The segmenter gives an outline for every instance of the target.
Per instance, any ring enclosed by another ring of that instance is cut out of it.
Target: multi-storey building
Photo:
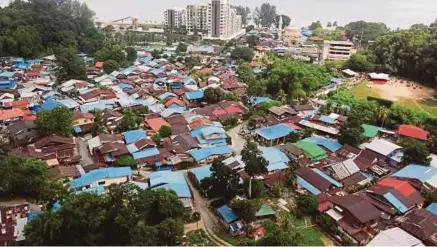
[[[237,14],[236,9],[231,7],[230,0],[211,0],[208,6],[208,13],[209,11],[208,20],[208,35],[214,38],[227,39],[232,37],[236,35],[241,29],[242,22],[241,20],[241,16]]]
[[[173,9],[169,9],[164,12],[164,22],[166,27],[170,29],[179,28],[187,25],[187,13],[185,9],[179,9],[175,8]]]
[[[325,60],[330,60],[341,61],[348,60],[353,53],[354,51],[353,47],[353,43],[349,41],[324,41],[323,58]]]
[[[208,30],[208,6],[204,5],[188,5],[186,9],[186,23],[187,31],[192,32],[199,32],[206,33]]]

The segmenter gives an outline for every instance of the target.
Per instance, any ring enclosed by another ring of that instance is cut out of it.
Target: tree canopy
[[[206,102],[212,104],[214,104],[220,101],[223,95],[223,93],[221,89],[220,88],[216,88],[208,87],[204,92],[204,97]]]
[[[95,13],[89,9],[85,3],[75,0],[67,1],[45,0],[39,0],[25,1],[18,0],[11,1],[9,5],[4,8],[0,8],[0,56],[12,56],[35,57],[50,53],[57,49],[61,46],[79,50],[86,53],[93,53],[102,47],[103,41],[103,37],[94,26],[92,18]]]
[[[62,107],[58,106],[51,110],[44,110],[38,113],[37,114],[37,119],[35,122],[38,127],[40,132],[44,135],[48,135],[55,134],[61,136],[67,137],[71,136],[73,128],[72,123],[72,119],[73,113],[66,107]]]
[[[252,61],[254,57],[254,53],[250,48],[246,47],[236,47],[231,53],[231,58],[237,60],[242,60],[248,62]]]
[[[188,48],[186,44],[181,42],[180,42],[177,47],[176,49],[176,53],[182,53],[187,52],[187,48]]]
[[[118,62],[114,60],[110,59],[104,62],[103,69],[105,73],[109,74],[116,70],[118,70],[120,66]]]
[[[171,127],[167,125],[163,125],[159,130],[159,133],[161,137],[166,138],[171,136],[172,135],[172,131]]]
[[[132,47],[127,47],[125,50],[126,53],[126,57],[127,61],[131,62],[131,63],[135,62],[135,61],[137,58],[137,51]]]
[[[111,186],[107,194],[99,195],[84,193],[77,195],[71,195],[62,202],[62,207],[56,211],[48,211],[31,221],[25,228],[25,245],[129,245],[180,245],[184,234],[182,218],[184,210],[183,204],[174,192],[162,189],[158,190],[143,190],[131,184]]]
[[[240,218],[247,223],[250,223],[256,220],[256,214],[259,210],[261,207],[261,202],[257,200],[246,200],[236,199],[231,202],[231,207]]]
[[[227,201],[232,200],[237,194],[239,186],[239,179],[235,171],[232,170],[229,166],[225,165],[221,159],[217,159],[213,161],[211,168],[212,175],[200,181],[201,187],[205,192],[208,198],[221,198]]]
[[[242,23],[245,27],[248,23],[248,18],[251,12],[250,8],[248,7],[241,6],[239,5],[240,6],[235,6],[237,13],[237,15],[241,15],[242,19]]]
[[[57,74],[57,79],[59,82],[66,81],[72,79],[85,80],[87,79],[86,72],[85,64],[83,60],[77,54],[77,49],[69,47],[71,48],[61,48],[57,50],[55,54],[58,67]]]
[[[309,27],[310,30],[323,29],[323,27],[320,21],[315,21],[317,22],[312,22]]]
[[[346,35],[349,40],[358,40],[362,39],[362,44],[366,45],[369,41],[373,41],[380,36],[388,32],[389,28],[384,23],[380,23],[360,21],[355,21],[345,25]]]

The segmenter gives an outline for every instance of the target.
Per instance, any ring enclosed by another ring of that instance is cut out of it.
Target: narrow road
[[[211,238],[217,242],[221,245],[226,246],[232,246],[232,245],[218,237],[218,236],[214,234],[214,229],[219,223],[217,220],[216,216],[212,213],[207,204],[195,187],[192,185],[190,180],[189,180],[186,172],[184,172],[184,175],[187,182],[193,194],[194,209],[201,214],[201,218],[207,234],[211,236]]]
[[[86,140],[80,137],[76,138],[76,139],[78,150],[79,153],[82,158],[82,166],[84,167],[90,165],[91,165],[95,162],[94,161],[89,152],[88,145]]]
[[[237,154],[235,155],[240,155],[240,154],[246,143],[246,141],[239,133],[243,125],[245,125],[245,123],[240,124],[228,131],[227,132],[229,136],[230,136],[232,140],[232,144],[231,146],[234,151]]]

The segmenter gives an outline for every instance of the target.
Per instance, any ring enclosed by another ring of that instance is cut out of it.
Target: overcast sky
[[[389,27],[394,28],[399,27],[406,28],[416,23],[421,23],[428,24],[437,18],[437,0],[270,0],[269,3],[276,5],[279,13],[289,15],[292,19],[294,25],[299,26],[307,25],[314,20],[321,20],[324,25],[329,21],[338,21],[340,25],[357,20],[376,21],[386,23]],[[183,7],[188,4],[205,4],[210,0],[83,0],[93,9],[101,20],[113,20],[129,16],[136,17],[143,21],[153,20],[161,22],[163,19],[163,13],[165,9],[173,7]],[[248,6],[252,8],[259,6],[267,0],[231,0],[233,4]],[[10,1],[8,0],[0,0],[0,5],[4,6]]]

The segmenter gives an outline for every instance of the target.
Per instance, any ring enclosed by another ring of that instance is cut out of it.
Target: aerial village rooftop
[[[153,48],[137,49],[138,57],[132,66],[107,74],[103,72],[104,63],[84,54],[78,54],[87,64],[88,80],[72,80],[57,82],[54,71],[56,63],[54,55],[39,59],[3,58],[0,70],[0,123],[2,127],[1,137],[8,140],[12,148],[9,155],[34,158],[44,161],[53,179],[63,178],[75,193],[86,192],[104,194],[111,184],[133,183],[143,189],[164,189],[174,191],[188,212],[197,209],[196,201],[200,200],[196,185],[213,175],[212,162],[219,159],[237,173],[241,183],[250,176],[245,169],[246,165],[242,158],[242,151],[248,138],[256,142],[261,156],[267,161],[267,171],[254,177],[271,193],[277,184],[287,181],[287,173],[293,166],[296,176],[295,194],[317,197],[319,213],[331,218],[338,232],[331,239],[342,244],[345,237],[353,245],[414,245],[424,244],[437,245],[437,204],[428,205],[420,192],[437,190],[437,160],[435,155],[430,156],[430,165],[418,164],[402,164],[404,148],[396,141],[405,137],[425,143],[430,134],[419,126],[403,124],[394,129],[366,124],[361,125],[365,141],[357,146],[339,143],[339,135],[348,118],[347,114],[321,111],[327,105],[325,100],[314,98],[304,103],[274,105],[270,107],[250,127],[247,121],[252,111],[275,100],[270,97],[248,97],[247,86],[237,75],[238,63],[227,55],[218,52],[213,48],[189,47],[188,52],[179,56],[198,58],[200,63],[191,68],[182,60],[173,63],[164,58],[154,59],[151,54]],[[67,108],[72,112],[71,137],[43,134],[36,123],[39,113],[60,108]],[[257,239],[265,234],[264,221],[275,221],[280,211],[288,211],[287,206],[293,201],[286,199],[265,199],[252,225],[257,231],[249,237]],[[226,203],[213,208],[214,215],[228,234],[234,236],[245,235],[248,224]],[[256,59],[270,52],[283,53],[272,38],[265,38],[256,49],[257,55],[249,65],[256,74],[268,69]],[[344,79],[332,78],[318,93],[328,93],[362,75],[349,69],[342,71]],[[211,104],[210,91],[218,90],[224,95],[232,95],[232,100],[223,97]],[[378,83],[388,79],[388,75],[368,74],[369,80]],[[125,127],[126,119],[132,115],[141,120],[133,127]],[[31,215],[28,205],[13,210]],[[8,236],[4,242],[16,240],[17,236],[7,233],[0,236]],[[252,31],[252,34],[266,32],[261,29]],[[169,47],[168,54],[172,53],[174,47]],[[24,227],[21,223],[14,227]]]

